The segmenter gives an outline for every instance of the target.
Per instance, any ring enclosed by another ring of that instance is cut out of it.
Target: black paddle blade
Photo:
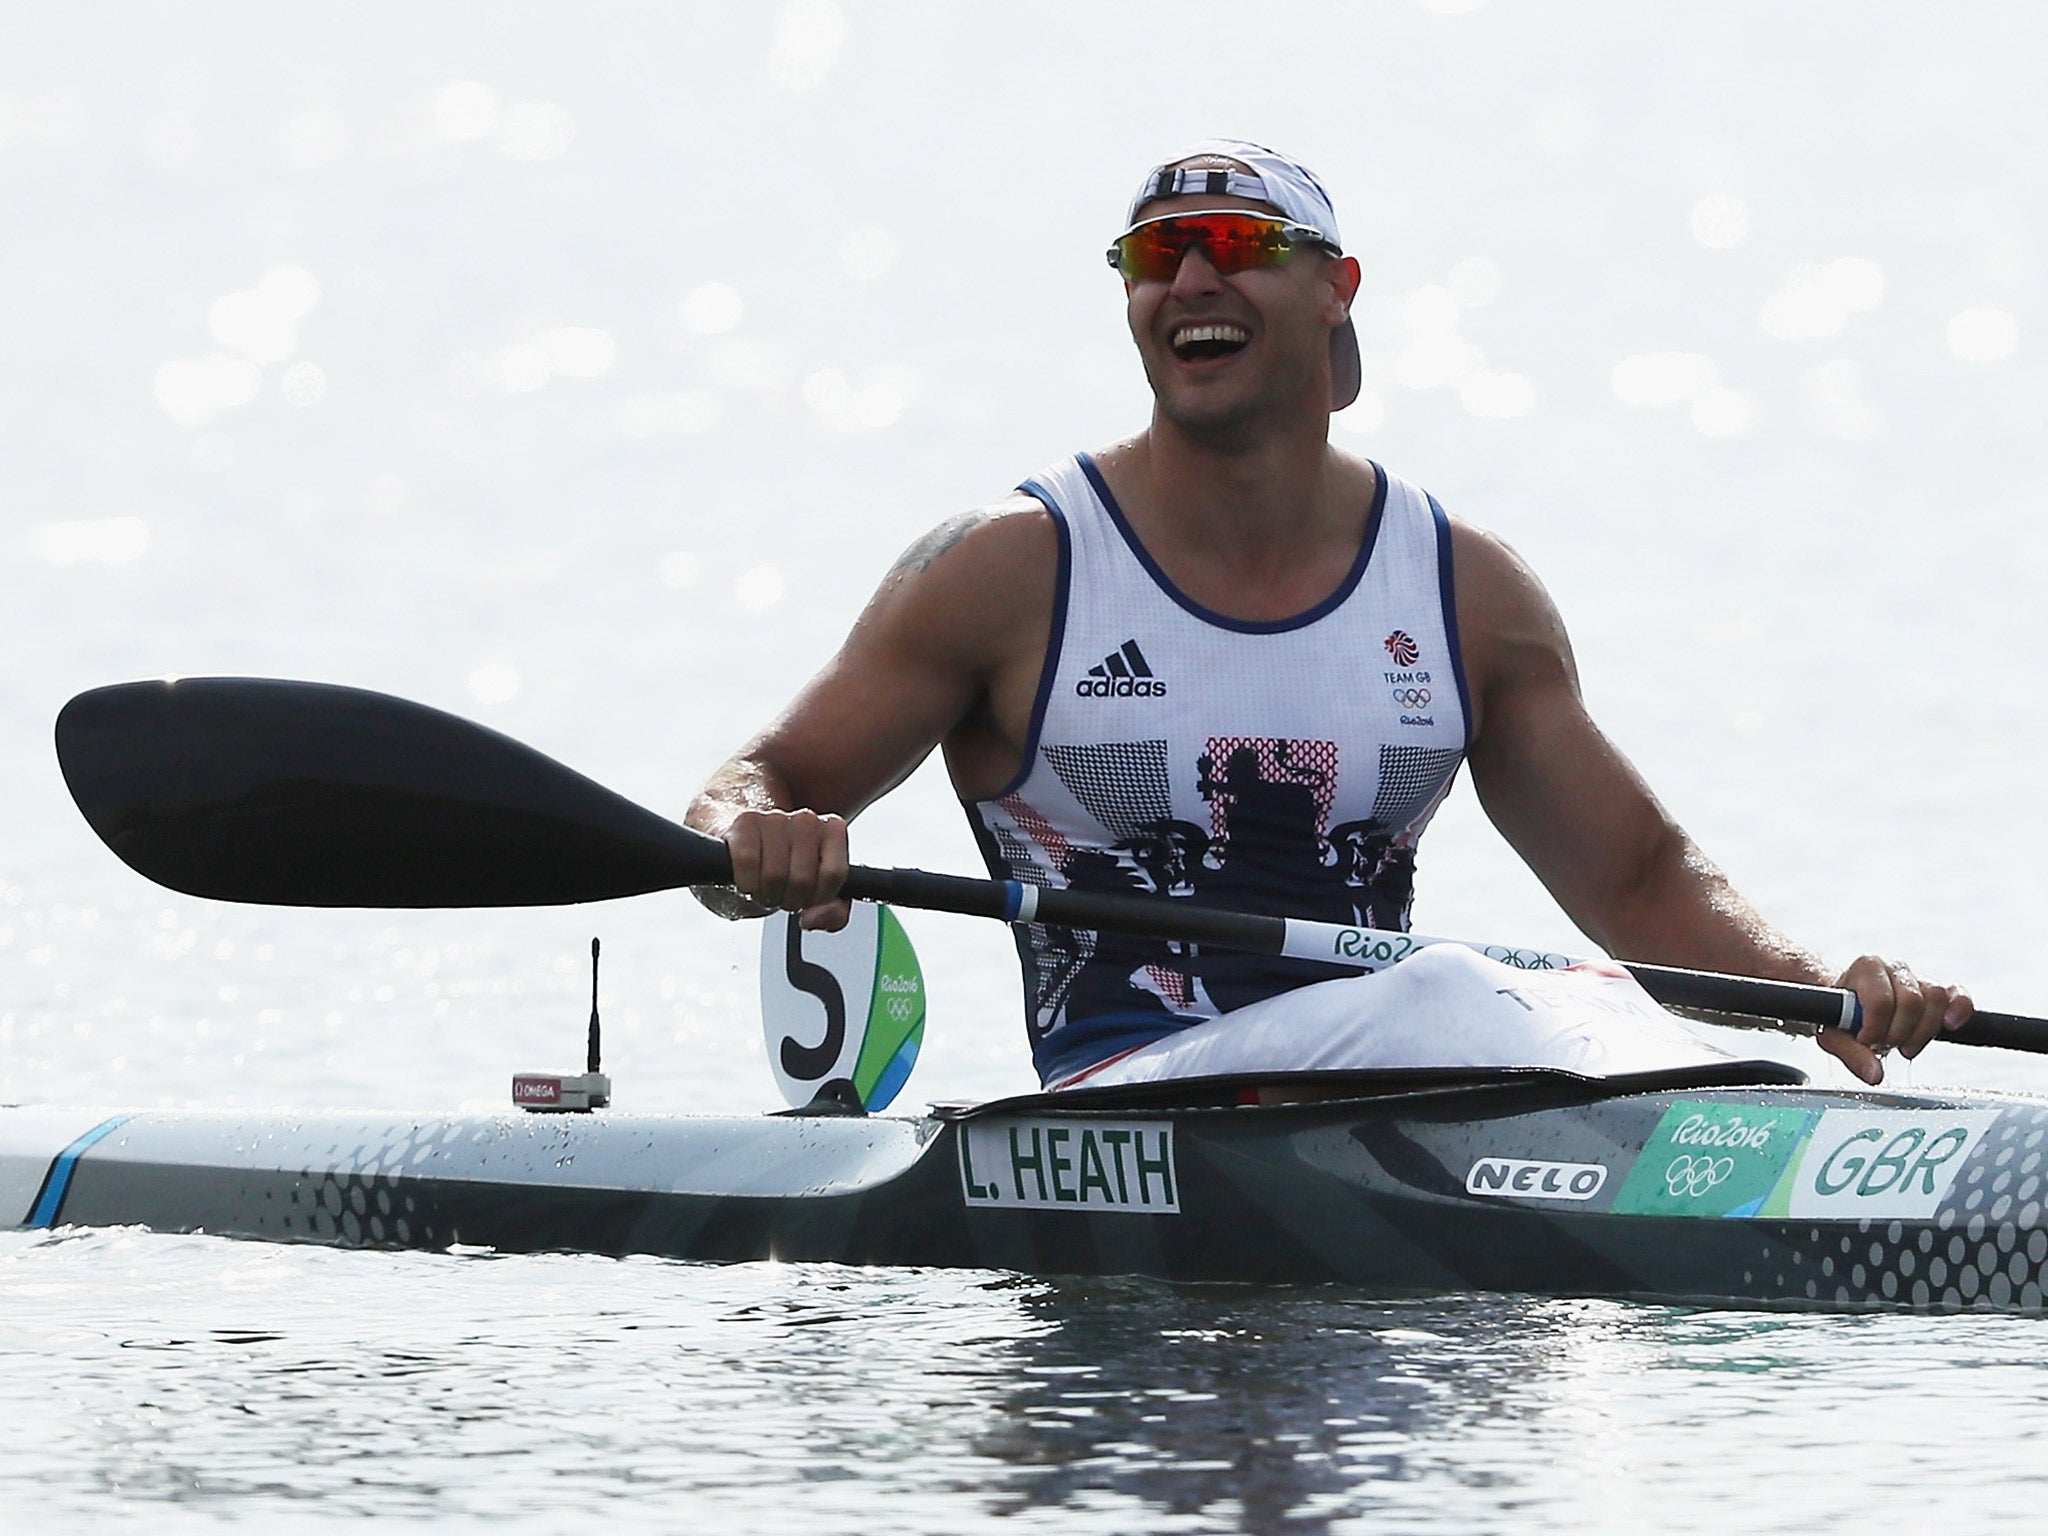
[[[70,790],[93,829],[126,863],[153,881],[188,894],[234,901],[298,906],[415,908],[565,904],[731,879],[724,844],[670,822],[509,737],[447,713],[375,692],[311,683],[260,679],[202,678],[128,683],[89,691],[70,701],[56,721],[57,752]]]

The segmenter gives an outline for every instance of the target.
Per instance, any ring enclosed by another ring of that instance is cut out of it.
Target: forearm
[[[1632,880],[1618,884],[1603,911],[1581,916],[1581,926],[1617,958],[1802,982],[1831,983],[1836,973],[1821,958],[1774,927],[1682,830],[1673,826],[1655,841]]]
[[[684,817],[685,825],[714,837],[724,837],[736,816],[747,810],[794,810],[798,805],[784,777],[750,748],[734,756],[713,773],[691,803]]]
[[[684,817],[685,826],[722,840],[726,839],[736,818],[745,811],[787,811],[797,808],[786,781],[767,762],[746,750],[729,760],[715,772],[692,801]],[[730,886],[695,886],[691,893],[711,912],[730,921],[764,917],[772,908],[751,900]]]

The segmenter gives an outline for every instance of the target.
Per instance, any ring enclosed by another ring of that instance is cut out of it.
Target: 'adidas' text
[[[1136,640],[1131,639],[1105,657],[1104,661],[1090,668],[1087,675],[1076,681],[1075,691],[1078,696],[1103,698],[1162,697],[1167,693],[1167,682],[1155,677]]]

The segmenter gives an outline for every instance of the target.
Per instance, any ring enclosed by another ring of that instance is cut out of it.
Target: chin
[[[1187,438],[1202,445],[1219,448],[1232,448],[1254,441],[1265,413],[1253,405],[1243,402],[1190,402],[1159,394],[1155,399],[1158,415]]]
[[[1147,368],[1158,416],[1195,443],[1218,448],[1231,448],[1255,442],[1265,429],[1291,418],[1299,407],[1296,400],[1305,401],[1320,388],[1326,395],[1328,387],[1311,375],[1288,383],[1268,380],[1263,388],[1251,386],[1251,381],[1232,381],[1246,385],[1240,388],[1191,387],[1171,375],[1163,380]]]

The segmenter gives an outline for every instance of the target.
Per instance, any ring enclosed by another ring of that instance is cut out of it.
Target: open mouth
[[[1225,321],[1182,325],[1175,330],[1171,339],[1171,349],[1176,357],[1184,361],[1205,361],[1229,356],[1241,350],[1249,343],[1250,333],[1242,327]]]

